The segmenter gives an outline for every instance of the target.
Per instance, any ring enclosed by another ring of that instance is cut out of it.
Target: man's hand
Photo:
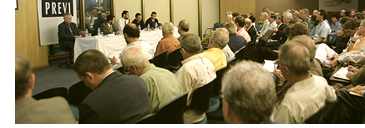
[[[77,36],[76,34],[74,37],[75,38],[82,38],[82,35]]]
[[[338,65],[337,61],[337,58],[336,58],[330,63],[330,67],[333,69],[336,69],[334,68]]]
[[[338,59],[339,57],[339,55],[337,54],[333,54],[333,55],[331,59]]]
[[[273,28],[273,31],[276,32],[278,31],[278,28]]]
[[[360,70],[356,68],[351,65],[349,65],[348,68],[348,70],[354,73],[355,73],[359,71]]]
[[[155,28],[151,28],[151,30],[155,30]]]
[[[109,58],[108,56],[108,58],[113,65],[117,64],[117,60],[114,55],[113,58]]]
[[[361,94],[362,91],[365,90],[365,87],[358,85],[356,87],[348,89],[351,93],[352,92],[356,93]]]
[[[351,81],[352,76],[354,73],[349,71],[346,75],[346,77],[350,79]]]

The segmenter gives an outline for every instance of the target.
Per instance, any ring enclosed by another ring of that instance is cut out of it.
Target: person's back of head
[[[288,36],[289,40],[291,40],[291,38],[296,37],[294,36],[305,35],[309,35],[309,30],[307,26],[305,26],[307,25],[301,22],[296,22],[293,24],[288,25],[286,29],[285,30],[286,35]]]
[[[357,12],[354,14],[354,18],[355,16],[359,19],[363,19],[364,18],[361,12]]]
[[[228,30],[229,34],[229,36],[236,35],[237,31],[237,26],[233,23],[227,23],[224,25],[224,29],[225,28]]]
[[[140,76],[144,68],[150,64],[149,61],[147,53],[140,45],[135,45],[131,46],[128,46],[121,54],[121,61],[123,65],[124,70],[126,71],[130,71],[131,67],[133,70],[133,72],[129,72],[130,75],[136,75]],[[143,69],[141,70],[137,72],[136,73],[137,69]]]
[[[357,23],[355,19],[351,18],[350,18],[343,24],[342,28],[343,26],[343,29],[349,29],[354,30],[359,27],[359,23],[358,22]]]
[[[239,13],[237,12],[235,12],[231,14],[233,15],[231,16],[235,17],[239,16]]]
[[[133,23],[130,23],[126,25],[123,29],[123,35],[125,35],[125,34],[129,36],[127,37],[138,38],[140,37],[140,32],[137,26]]]
[[[301,44],[307,48],[309,52],[310,56],[310,60],[312,61],[315,57],[316,53],[316,49],[317,49],[315,45],[314,41],[310,36],[306,35],[298,35],[300,36],[295,36],[291,41],[291,42],[295,42]]]
[[[224,95],[223,100],[223,112],[224,118],[227,123],[248,123],[257,124],[266,122],[269,118],[273,111],[276,102],[275,83],[271,75],[267,70],[263,68],[261,64],[255,62],[249,61],[243,61],[236,64],[223,75],[222,82],[222,95]]]
[[[16,53],[15,56],[15,99],[18,100],[19,100],[26,97],[23,97],[28,94],[32,87],[30,86],[33,86],[34,78],[31,78],[35,76],[34,75],[32,72],[31,66],[28,59],[25,57],[21,55]]]
[[[332,19],[333,17],[337,19],[338,22],[340,18],[340,14],[338,13],[333,13],[331,16]]]
[[[169,34],[173,34],[174,32],[174,27],[172,23],[170,22],[165,22],[162,26],[162,31],[166,34],[164,36]]]
[[[74,69],[78,76],[83,76],[83,78],[86,74],[86,72],[96,73],[97,74],[101,74],[111,68],[106,56],[104,54],[97,50],[87,50],[83,52],[77,57],[77,58],[74,65]]]
[[[183,37],[180,43],[181,48],[182,48],[187,52],[191,54],[197,54],[201,52],[201,45],[199,36],[192,34],[185,34],[187,35]]]
[[[245,18],[245,25],[249,27],[253,24],[252,23],[250,19],[249,18]]]
[[[188,32],[190,27],[190,24],[188,20],[183,19],[183,21],[182,19],[179,23],[179,27],[182,28],[180,29],[186,32]]]
[[[249,18],[253,24],[254,22],[255,24],[256,18],[255,17],[251,15]]]
[[[240,16],[237,16],[234,22],[237,24],[237,22],[239,27],[244,27],[245,26],[245,22],[244,19],[245,21],[244,17]]]
[[[340,19],[339,21],[341,25],[344,25],[347,20],[351,18],[346,16],[341,18]]]
[[[214,31],[211,37],[212,39],[212,43],[213,45],[219,47],[217,48],[223,49],[225,46],[226,48],[226,46],[229,41],[229,35],[228,31],[224,28],[220,28],[216,29],[215,33]]]
[[[292,43],[287,43],[279,47],[279,52],[278,61],[281,71],[284,72],[283,69],[288,68],[289,71],[285,71],[288,72],[289,72],[293,75],[297,77],[303,77],[308,75],[310,73],[308,72],[310,69],[310,55],[308,49],[304,46],[300,44],[295,42],[290,42]]]

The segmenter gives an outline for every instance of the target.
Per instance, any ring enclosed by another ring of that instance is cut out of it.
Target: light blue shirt
[[[331,26],[331,33],[335,38],[337,36],[337,32],[342,29],[341,25],[338,21],[336,24],[332,23],[331,24],[330,28]]]

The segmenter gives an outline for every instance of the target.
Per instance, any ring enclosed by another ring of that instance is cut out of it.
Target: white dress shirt
[[[121,27],[122,31],[126,25],[126,24],[130,23],[130,21],[128,18],[127,20],[122,17],[119,19],[118,19],[115,25],[118,30],[119,30],[119,27]]]

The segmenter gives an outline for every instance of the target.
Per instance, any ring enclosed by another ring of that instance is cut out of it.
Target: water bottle
[[[155,26],[155,30],[158,29],[158,25],[156,21]]]
[[[147,27],[149,33],[150,30],[150,25],[149,23]]]
[[[138,27],[139,31],[141,31],[141,28],[139,24]]]
[[[123,28],[119,27],[119,35],[122,35],[122,29]]]
[[[100,28],[98,28],[97,33],[100,37]]]
[[[86,29],[85,33],[85,37],[88,38],[88,29]]]

